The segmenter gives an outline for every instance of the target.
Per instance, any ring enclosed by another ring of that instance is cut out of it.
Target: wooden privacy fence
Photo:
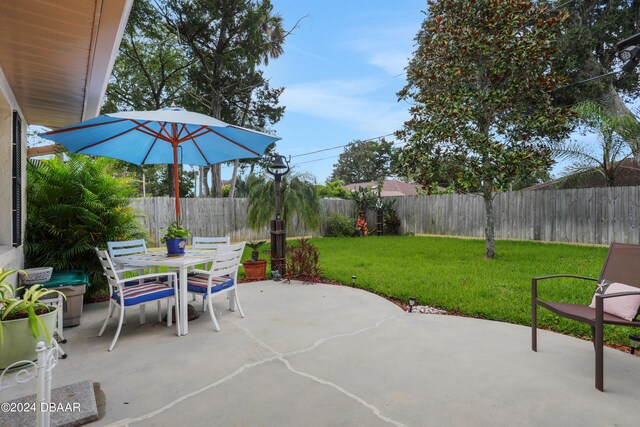
[[[267,240],[271,238],[267,226],[258,231],[250,229],[247,224],[248,216],[248,199],[181,198],[181,210],[184,226],[190,230],[193,236],[230,236],[232,241],[251,240]],[[160,239],[162,235],[161,229],[166,227],[175,220],[175,203],[174,198],[164,197],[132,199],[131,205],[139,213],[144,228],[148,233],[148,240],[151,245],[159,246]],[[339,213],[349,216],[354,216],[355,207],[353,202],[349,200],[331,199],[321,199],[321,227],[317,230],[307,230],[301,222],[295,217],[291,220],[288,229],[289,236],[298,236],[323,235],[325,224],[323,220],[332,213]]]
[[[582,189],[507,192],[497,194],[494,201],[496,238],[603,244],[613,242],[640,243],[640,187],[615,187]],[[432,195],[428,196],[401,196],[387,198],[396,200],[396,209],[401,221],[401,233],[448,235],[476,237],[484,237],[484,203],[482,197],[473,195]],[[181,203],[185,225],[197,236],[209,236],[230,235],[232,240],[270,239],[267,227],[255,232],[246,226],[248,203],[247,199],[182,199]],[[132,206],[138,210],[152,243],[158,244],[160,236],[159,228],[167,226],[174,218],[174,202],[172,198],[140,198],[132,200]],[[289,236],[323,235],[327,217],[334,212],[355,218],[355,205],[351,200],[323,199],[321,203],[321,226],[319,230],[308,230],[294,217],[289,228]],[[375,228],[375,215],[369,213],[370,230]]]
[[[606,188],[507,192],[497,194],[494,200],[496,238],[522,240],[534,240],[581,243],[606,244],[613,242],[640,243],[640,187],[614,187]],[[397,213],[401,219],[401,231],[405,233],[448,235],[476,237],[484,237],[484,202],[481,196],[469,195],[434,195],[395,197]]]

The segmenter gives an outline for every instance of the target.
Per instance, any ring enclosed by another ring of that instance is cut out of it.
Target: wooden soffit
[[[0,0],[0,67],[28,123],[56,128],[65,126],[94,117],[98,114],[133,0]]]

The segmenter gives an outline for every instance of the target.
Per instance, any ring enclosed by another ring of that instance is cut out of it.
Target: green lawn
[[[493,260],[484,259],[484,240],[415,236],[379,237],[372,236],[365,238],[315,238],[311,240],[320,250],[320,261],[324,277],[350,285],[352,275],[357,275],[357,287],[390,297],[406,301],[410,296],[414,296],[418,304],[429,305],[470,316],[526,325],[530,325],[531,277],[550,274],[566,273],[598,277],[608,249],[601,247],[515,241],[500,241],[496,243],[497,257]],[[542,299],[588,304],[595,288],[593,282],[570,280],[555,280],[539,283],[539,294]],[[575,336],[590,337],[589,326],[553,315],[549,311],[539,308],[539,326]],[[605,338],[609,344],[628,345],[629,328],[613,327],[606,329]]]

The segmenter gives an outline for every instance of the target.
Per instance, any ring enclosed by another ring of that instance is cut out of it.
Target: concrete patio
[[[85,380],[100,383],[106,402],[105,416],[94,425],[223,426],[325,426],[329,425],[396,426],[632,425],[638,424],[634,409],[640,399],[640,359],[612,349],[605,349],[605,394],[594,389],[594,355],[591,343],[541,330],[538,354],[530,350],[530,331],[528,327],[453,316],[409,314],[381,297],[349,287],[262,282],[242,285],[239,291],[247,318],[226,310],[226,300],[219,298],[215,309],[220,312],[222,332],[215,333],[207,313],[190,323],[188,336],[177,338],[174,330],[154,322],[153,304],[148,308],[147,325],[138,326],[136,309],[130,311],[128,321],[113,352],[106,351],[115,329],[115,319],[102,338],[96,336],[106,311],[106,304],[86,305],[81,327],[66,329],[68,359],[60,361],[54,372],[54,387]],[[6,391],[2,401],[33,392],[33,383]]]

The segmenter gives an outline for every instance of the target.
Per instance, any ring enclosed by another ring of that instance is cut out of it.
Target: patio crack
[[[374,405],[334,383],[324,379],[302,371],[296,370],[285,357],[309,352],[315,349],[327,341],[343,337],[354,336],[370,330],[376,329],[385,322],[398,316],[394,315],[378,321],[375,325],[367,327],[348,333],[339,334],[323,338],[316,341],[310,346],[306,348],[285,353],[281,353],[267,344],[238,322],[229,320],[229,322],[235,325],[260,346],[266,349],[273,354],[273,356],[243,365],[227,376],[217,381],[185,395],[149,413],[136,417],[123,419],[107,425],[109,427],[124,426],[150,419],[164,412],[178,404],[188,399],[220,385],[230,380],[239,375],[246,370],[273,361],[278,360],[282,362],[288,370],[297,375],[299,375],[319,383],[333,388],[372,411],[375,416],[384,421],[399,427],[407,427],[407,426],[382,414],[382,412]]]
[[[394,315],[381,320],[374,325],[353,332],[334,335],[317,340],[314,344],[307,348],[299,350],[283,353],[276,350],[257,337],[249,330],[239,323],[235,321],[228,321],[243,331],[249,337],[261,346],[274,354],[274,357],[282,362],[288,370],[297,375],[299,375],[324,385],[331,387],[367,408],[377,417],[382,420],[398,427],[407,427],[405,424],[385,416],[376,406],[366,401],[362,398],[352,393],[335,383],[305,372],[294,369],[286,358],[288,356],[310,352],[329,340],[350,336],[354,336],[370,330],[376,329],[385,322],[398,316]]]
[[[134,418],[129,418],[117,421],[107,425],[107,427],[125,426],[129,426],[129,424],[146,420],[154,417],[162,413],[183,401],[220,385],[237,376],[247,369],[255,367],[271,361],[277,360],[278,356],[273,356],[254,362],[245,364],[229,375],[217,381],[185,395],[167,404],[156,410]]]

